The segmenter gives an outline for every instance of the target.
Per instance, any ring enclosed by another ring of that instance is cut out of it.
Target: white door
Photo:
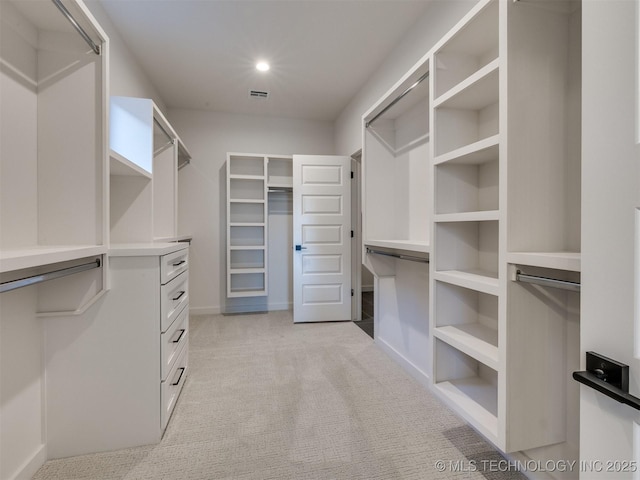
[[[293,155],[293,216],[294,322],[306,322],[351,320],[351,219],[350,192],[351,186],[350,157]]]
[[[586,0],[582,2],[583,11],[582,170],[582,237],[581,354],[591,350],[629,366],[629,393],[640,398],[640,243],[640,205],[639,148],[640,130],[639,117],[638,57],[640,50],[638,0]],[[603,478],[640,479],[640,411],[616,401],[582,384],[580,390],[580,479]]]

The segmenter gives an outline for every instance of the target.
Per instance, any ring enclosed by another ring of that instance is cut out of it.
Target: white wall
[[[240,115],[185,109],[169,109],[168,115],[169,120],[188,147],[193,156],[190,164],[179,172],[179,234],[189,234],[193,236],[192,246],[190,250],[190,310],[195,313],[219,313],[224,306],[226,295],[220,291],[224,285],[225,267],[224,237],[226,229],[221,211],[225,206],[224,187],[224,166],[227,152],[274,154],[333,154],[333,126],[331,122]]]
[[[341,155],[350,155],[362,148],[361,116],[384,94],[445,34],[476,4],[478,0],[442,0],[432,2],[425,12],[369,80],[345,108],[335,122],[335,153]]]
[[[108,35],[110,46],[109,88],[111,96],[126,96],[152,99],[165,114],[165,104],[152,82],[141,68],[137,60],[131,52],[108,15],[97,0],[86,0],[85,3],[98,22]]]

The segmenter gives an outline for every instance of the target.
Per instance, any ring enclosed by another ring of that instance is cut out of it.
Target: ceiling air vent
[[[255,90],[250,90],[249,93],[249,97],[252,98],[258,99],[262,99],[266,100],[269,96],[269,92],[265,91]]]

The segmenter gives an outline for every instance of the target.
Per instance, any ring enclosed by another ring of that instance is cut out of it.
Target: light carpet
[[[500,454],[405,372],[373,343],[372,339],[351,322],[293,325],[291,312],[227,316],[191,316],[189,375],[169,425],[161,442],[156,445],[49,461],[38,471],[34,479],[133,480],[224,480],[228,479],[297,480],[487,479],[491,480],[524,479],[518,472],[470,471],[489,463],[482,460],[502,460]],[[435,466],[438,461],[446,462],[442,472]]]

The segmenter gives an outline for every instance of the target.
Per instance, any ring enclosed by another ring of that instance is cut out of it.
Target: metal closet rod
[[[89,46],[91,47],[95,54],[100,55],[101,53],[100,45],[96,44],[87,33],[80,25],[66,7],[62,4],[61,0],[51,0],[61,12],[65,16],[75,29]]]
[[[404,260],[412,261],[422,263],[429,263],[429,259],[415,256],[395,253],[377,250],[367,247],[366,252],[368,253],[392,257]]]
[[[429,72],[427,72],[419,78],[416,82],[409,87],[382,110],[377,114],[370,120],[366,122],[365,127],[367,128],[378,118],[391,108],[397,103],[405,96],[409,93],[423,81],[429,77]]]
[[[8,292],[9,291],[55,279],[81,272],[100,267],[101,263],[100,257],[95,260],[88,263],[66,268],[60,269],[45,273],[11,281],[0,283],[0,293]]]
[[[557,288],[576,292],[580,292],[581,283],[538,276],[523,274],[519,269],[516,273],[516,281],[524,282],[543,286]]]
[[[159,121],[154,117],[153,120],[154,122],[160,129],[169,140],[169,142],[166,146],[170,144],[174,144],[176,142],[175,141],[174,137],[170,135]]]

